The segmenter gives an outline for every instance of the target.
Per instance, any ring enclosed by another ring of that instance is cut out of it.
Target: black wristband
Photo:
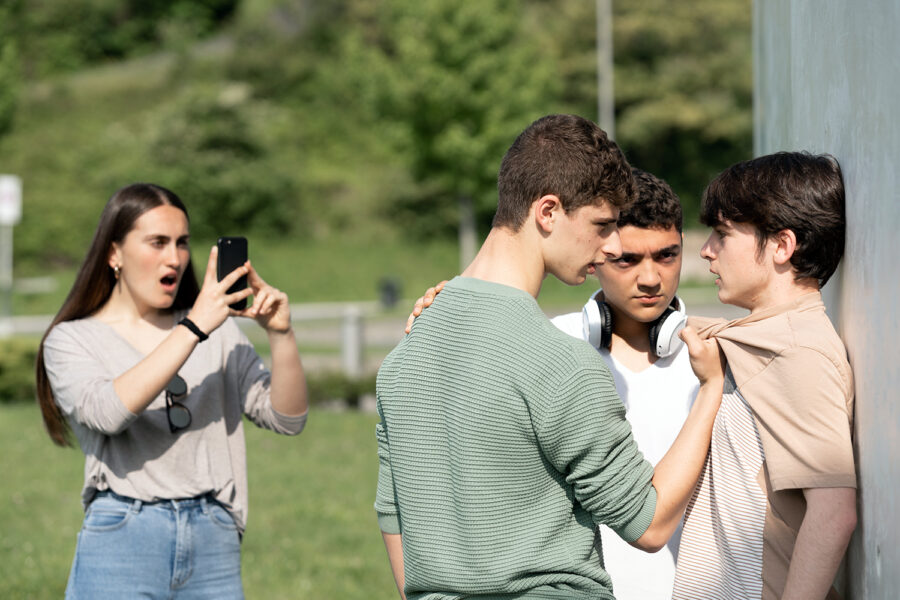
[[[199,338],[199,342],[202,342],[208,339],[209,336],[202,331],[200,329],[196,324],[186,317],[177,323],[186,327]]]

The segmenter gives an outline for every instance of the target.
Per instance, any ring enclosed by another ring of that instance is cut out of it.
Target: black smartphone
[[[220,281],[226,276],[237,268],[243,265],[248,260],[248,247],[247,238],[240,236],[227,236],[218,238],[217,243],[218,252],[217,265],[217,280]],[[248,286],[247,276],[243,275],[226,291],[230,294],[244,289]],[[241,310],[246,308],[247,302],[246,298],[230,305],[230,309]]]

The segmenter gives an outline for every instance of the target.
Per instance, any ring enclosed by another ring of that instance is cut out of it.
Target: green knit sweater
[[[407,595],[412,600],[463,598],[613,598],[611,582],[604,568],[595,524],[605,523],[630,542],[642,535],[652,521],[657,495],[651,484],[652,470],[635,445],[610,373],[595,349],[557,330],[542,313],[533,297],[521,290],[476,279],[458,277],[448,283],[433,305],[416,320],[412,332],[389,354],[378,374],[377,401],[381,421],[376,427],[380,468],[375,506],[382,531],[402,534]]]

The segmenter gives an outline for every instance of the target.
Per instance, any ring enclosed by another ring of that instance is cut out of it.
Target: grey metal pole
[[[596,0],[597,40],[598,86],[598,123],[606,132],[611,140],[615,138],[614,88],[613,81],[613,51],[612,0]]]
[[[6,338],[11,336],[13,332],[12,317],[13,260],[13,224],[1,224],[0,229],[0,337]]]

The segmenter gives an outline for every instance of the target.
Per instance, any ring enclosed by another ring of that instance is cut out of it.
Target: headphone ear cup
[[[612,332],[612,320],[611,311],[608,305],[602,299],[598,290],[585,305],[582,312],[583,328],[583,337],[595,348],[606,348],[610,347]]]
[[[684,343],[678,335],[681,330],[686,326],[687,315],[681,310],[676,310],[673,306],[683,309],[683,303],[676,297],[670,306],[651,324],[648,332],[652,351],[658,358],[664,358],[675,354]]]
[[[612,317],[611,310],[605,301],[599,301],[598,304],[602,316],[601,321],[601,334],[600,347],[605,348],[609,348],[611,344],[612,332]]]

